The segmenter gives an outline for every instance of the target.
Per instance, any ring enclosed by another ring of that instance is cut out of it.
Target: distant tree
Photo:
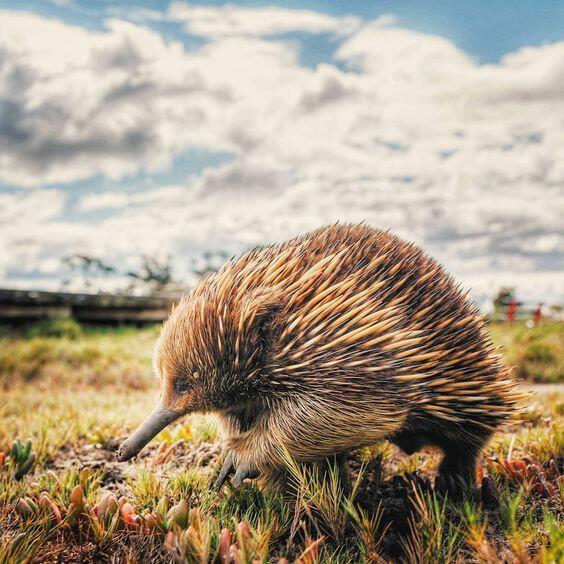
[[[174,282],[172,271],[172,267],[170,263],[171,259],[170,255],[165,261],[143,254],[141,267],[138,272],[132,271],[128,272],[127,275],[132,278],[139,280],[152,286],[156,289],[161,289]]]
[[[508,287],[501,287],[496,296],[493,300],[494,311],[499,312],[503,310],[509,303],[513,299],[515,299],[515,292],[514,288]]]
[[[88,289],[91,285],[92,279],[100,275],[105,276],[115,272],[115,268],[107,264],[100,259],[89,255],[75,254],[62,259],[62,263],[68,268],[73,271],[79,271],[83,279],[84,284]]]

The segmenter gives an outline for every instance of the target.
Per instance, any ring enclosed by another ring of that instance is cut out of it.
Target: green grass
[[[546,321],[542,326],[529,328],[522,324],[517,324],[510,326],[503,324],[492,324],[490,328],[494,342],[502,347],[502,353],[508,365],[515,367],[515,374],[519,378],[537,383],[564,383],[564,323]]]
[[[72,339],[77,339],[81,337],[83,333],[81,325],[73,319],[67,318],[59,318],[55,317],[39,321],[31,326],[26,332],[26,338],[45,337],[65,338]]]
[[[564,453],[564,394],[561,389],[545,389],[531,398],[526,409],[496,435],[484,454],[481,471],[495,485],[497,504],[494,508],[474,499],[458,500],[440,498],[431,488],[409,480],[398,495],[392,482],[395,475],[415,472],[431,480],[438,460],[437,452],[427,450],[407,457],[386,443],[361,453],[353,463],[352,490],[345,492],[334,464],[323,472],[289,463],[289,476],[287,493],[248,482],[237,492],[225,487],[219,495],[210,488],[220,463],[216,428],[211,420],[193,416],[158,435],[148,456],[137,462],[119,465],[113,461],[112,448],[150,411],[158,395],[158,383],[151,375],[150,355],[159,328],[98,330],[79,327],[79,332],[49,323],[20,333],[0,332],[0,509],[0,562],[42,560],[123,560],[199,562],[266,562],[281,558],[302,562],[456,562],[471,561],[558,562],[564,560],[564,478],[560,475]],[[548,324],[538,328],[491,326],[493,337],[519,375],[538,382],[563,382],[563,324]],[[22,439],[17,455],[6,457],[17,437]],[[33,441],[29,453],[24,441]]]

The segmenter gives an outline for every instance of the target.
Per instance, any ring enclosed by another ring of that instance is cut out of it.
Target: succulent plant
[[[99,502],[95,505],[90,514],[90,524],[95,540],[98,542],[108,539],[117,531],[120,523],[120,509],[119,502],[113,494],[108,493],[103,495]]]
[[[188,505],[185,499],[182,499],[179,503],[171,507],[168,511],[166,515],[166,526],[167,530],[180,529],[186,529],[189,524],[189,510]]]
[[[146,534],[161,534],[166,532],[165,525],[155,512],[152,512],[145,515],[143,519],[143,529]]]
[[[165,494],[159,501],[156,508],[156,513],[160,516],[164,518],[167,514],[170,506],[170,499]]]
[[[101,541],[111,537],[115,532],[124,527],[126,528],[141,529],[144,524],[144,520],[137,514],[133,505],[124,497],[118,499],[111,493],[105,493],[94,507],[89,515],[91,527],[94,536],[97,541]]]
[[[19,553],[24,544],[27,539],[27,532],[21,532],[15,536],[11,542],[9,552],[9,559],[14,561],[19,560]]]
[[[73,488],[70,497],[70,502],[63,514],[57,504],[46,491],[42,491],[36,501],[30,497],[21,497],[16,504],[16,511],[25,522],[38,516],[44,516],[55,525],[72,527],[88,523],[90,532],[96,542],[101,542],[111,538],[119,529],[132,529],[148,534],[165,532],[164,523],[169,504],[168,499],[164,498],[159,502],[156,511],[143,518],[137,514],[134,505],[124,497],[117,499],[115,495],[111,493],[104,494],[93,508],[88,506],[83,486],[79,484]],[[188,520],[187,504],[183,503],[173,507],[174,511],[171,516],[175,527],[183,523],[187,524]],[[186,515],[186,520],[181,519],[184,511]],[[85,473],[82,478],[89,478]],[[86,533],[89,529],[83,529]]]
[[[247,522],[242,521],[237,524],[235,534],[237,541],[231,545],[230,550],[231,561],[235,564],[243,564],[247,562],[266,562],[268,559],[268,550],[269,532],[263,533],[262,534],[252,529]]]
[[[56,504],[51,498],[47,492],[42,492],[39,497],[37,505],[43,511],[49,515],[50,519],[58,524],[62,523],[62,516],[59,508]]]
[[[171,553],[174,559],[179,562],[199,562],[204,563],[214,560],[216,553],[213,540],[219,538],[219,528],[215,519],[202,519],[199,509],[195,508],[187,512],[185,528],[180,528],[176,527],[174,531],[170,531],[166,536],[165,546]]]
[[[545,499],[551,498],[557,494],[564,479],[560,470],[554,459],[551,459],[545,466],[538,461],[527,457],[518,460],[502,459],[498,464],[498,471],[506,483],[518,488],[523,488],[527,497],[534,496]]]
[[[60,524],[63,521],[60,509],[47,492],[43,491],[39,496],[37,502],[29,497],[23,497],[19,499],[16,505],[16,512],[25,520],[30,519],[40,514],[45,515],[49,520],[56,524]]]
[[[16,505],[16,509],[19,515],[25,519],[30,518],[37,514],[39,511],[38,507],[36,503],[32,498],[28,497],[23,497],[18,500]]]
[[[229,564],[232,559],[232,537],[231,533],[228,529],[224,528],[221,532],[219,538],[218,549],[218,553],[219,559],[222,564]]]
[[[165,538],[165,546],[176,562],[191,562],[204,563],[218,560],[223,564],[243,564],[249,562],[267,562],[268,534],[259,534],[255,531],[245,522],[238,523],[234,534],[225,528],[220,531],[218,523],[216,519],[203,516],[198,508],[194,508],[189,511],[189,523],[188,528],[169,531]]]
[[[167,515],[170,505],[170,501],[167,496],[163,496],[159,501],[155,510],[145,515],[144,518],[145,531],[149,534],[161,534],[167,531]]]
[[[109,526],[115,515],[119,514],[119,505],[118,501],[114,495],[109,493],[103,495],[98,504],[94,506],[93,511],[96,516],[105,526]]]
[[[249,525],[245,522],[239,522],[236,528],[236,533],[237,541],[236,545],[232,546],[231,555],[235,562],[247,562],[251,556],[252,551],[251,542],[251,533]]]
[[[126,527],[133,528],[139,528],[143,524],[143,520],[140,516],[136,514],[134,507],[124,498],[120,498],[119,502],[120,506],[120,514],[123,521]]]
[[[36,454],[32,450],[32,443],[29,438],[24,444],[18,437],[13,443],[9,455],[9,460],[13,476],[17,480],[21,479],[34,468],[36,458]]]
[[[83,489],[81,485],[78,485],[73,488],[70,498],[70,503],[67,511],[66,522],[71,525],[73,525],[77,523],[81,516],[87,513],[87,508],[84,495]]]

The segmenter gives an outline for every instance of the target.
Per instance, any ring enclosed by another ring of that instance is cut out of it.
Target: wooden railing
[[[178,302],[181,294],[165,294],[146,296],[142,296],[107,294],[90,294],[8,289],[0,289],[0,322],[9,323],[26,322],[51,317],[64,317],[73,318],[80,322],[117,324],[122,323],[149,323],[163,321],[167,317],[174,302]]]

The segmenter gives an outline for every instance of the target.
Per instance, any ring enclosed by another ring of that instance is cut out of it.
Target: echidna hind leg
[[[477,460],[478,453],[474,449],[464,450],[457,445],[449,445],[445,450],[444,458],[439,468],[439,473],[437,483],[440,489],[445,489],[452,493],[469,488],[473,486],[476,478]]]
[[[472,491],[476,484],[477,467],[479,456],[483,448],[489,439],[490,434],[474,437],[472,442],[451,440],[442,442],[438,445],[443,449],[444,457],[440,465],[436,483],[437,489],[454,493],[460,493],[466,491]]]

